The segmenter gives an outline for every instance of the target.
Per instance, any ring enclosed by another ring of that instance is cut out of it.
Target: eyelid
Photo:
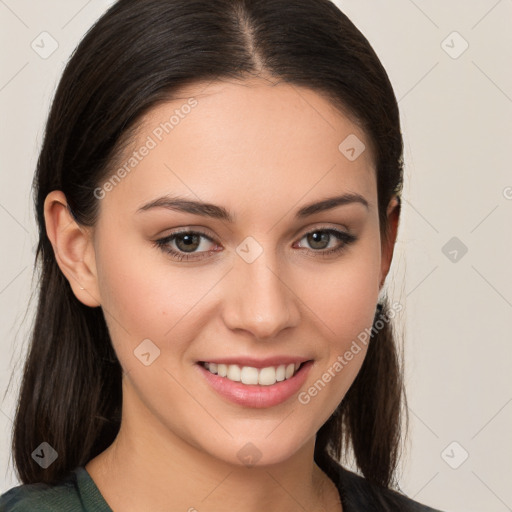
[[[161,238],[178,234],[196,232],[212,239],[217,239],[216,235],[207,228],[201,226],[191,225],[167,230],[163,230],[162,232],[172,231],[167,235],[155,235]],[[343,230],[348,233],[350,233],[350,228],[345,224],[320,222],[318,223],[313,223],[311,227],[301,228],[295,231],[292,236],[295,237],[300,233],[306,234],[314,230],[327,229],[332,229]]]
[[[163,236],[157,237],[161,240],[170,238],[182,234],[200,234],[212,242],[219,243],[216,236],[204,231],[204,228],[191,225],[180,228],[177,228],[170,233]],[[342,231],[348,235],[352,234],[350,229],[345,225],[337,225],[333,227],[333,224],[322,223],[318,224],[315,224],[311,227],[299,229],[292,237],[297,238],[301,232],[300,238],[302,238],[306,235],[319,230],[331,230]]]
[[[192,225],[173,229],[168,234],[162,235],[156,235],[157,237],[162,238],[167,238],[175,235],[192,233],[200,234],[210,239],[214,239],[215,235],[209,233],[206,228],[198,227]],[[170,230],[163,231],[166,232]]]
[[[299,234],[301,231],[303,236],[312,232],[322,230],[328,230],[330,229],[338,231],[342,231],[350,235],[350,229],[345,225],[338,225],[340,224],[335,225],[327,223],[320,223],[318,224],[314,224],[311,228],[307,228],[303,231],[304,230],[299,230]]]
[[[169,244],[175,240],[180,234],[187,234],[198,235],[219,246],[215,238],[204,232],[202,228],[195,228],[191,227],[178,228],[168,235],[154,241],[152,244],[170,255],[172,259],[179,261],[201,261],[212,257],[212,252],[220,252],[215,250],[194,252],[187,253],[169,247]],[[317,225],[307,228],[297,240],[298,243],[306,236],[312,233],[319,231],[327,232],[341,244],[334,248],[317,250],[300,247],[306,253],[313,257],[329,257],[332,255],[343,253],[351,243],[358,241],[358,237],[354,235],[344,225],[342,230],[339,226],[335,228],[330,225]]]

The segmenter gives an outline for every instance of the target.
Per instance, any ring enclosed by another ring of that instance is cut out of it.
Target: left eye
[[[356,238],[347,233],[333,229],[318,229],[305,234],[301,239],[307,239],[307,241],[313,249],[322,250],[328,249],[328,247],[324,246],[326,242],[328,243],[333,237],[340,242],[347,244],[354,240]],[[333,248],[336,249],[336,246]],[[342,246],[345,244],[341,244]]]

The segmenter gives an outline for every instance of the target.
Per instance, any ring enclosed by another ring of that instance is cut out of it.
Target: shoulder
[[[66,510],[81,511],[76,478],[76,473],[72,472],[66,478],[56,485],[52,485],[41,483],[36,483],[20,485],[12,488],[0,496],[0,512],[20,512],[32,510],[37,510],[43,512],[49,511]]]
[[[90,486],[89,477],[84,468],[78,466],[57,484],[53,485],[41,483],[25,484],[12,488],[0,496],[0,512],[25,512],[37,510],[39,512],[56,512],[60,511],[73,512],[89,511],[94,512],[106,512],[110,510],[100,499],[98,502],[98,497],[90,493],[96,489]]]
[[[339,467],[339,483],[338,487],[343,500],[344,512],[375,511],[414,512],[443,512],[420,503],[394,490],[377,486],[372,484],[363,477],[340,466]]]

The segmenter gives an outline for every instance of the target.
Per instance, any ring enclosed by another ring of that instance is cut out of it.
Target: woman
[[[384,69],[366,39],[332,2],[325,0],[119,0],[89,31],[67,65],[52,105],[35,178],[37,216],[40,232],[37,254],[42,266],[38,312],[23,378],[13,435],[13,455],[21,484],[0,497],[1,510],[187,511],[251,510],[309,511],[432,510],[395,491],[404,401],[402,379],[391,322],[403,305],[378,299],[391,263],[399,221],[402,180],[402,143],[396,99]],[[362,476],[347,470],[338,462],[351,451]]]

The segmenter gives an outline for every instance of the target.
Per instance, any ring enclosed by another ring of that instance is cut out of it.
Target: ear
[[[382,246],[381,269],[380,283],[379,290],[383,285],[390,268],[394,251],[398,228],[401,208],[401,201],[398,196],[394,195],[390,201],[387,209],[388,227],[388,235],[382,239],[381,248]]]
[[[78,224],[70,213],[65,195],[62,191],[55,190],[49,193],[46,198],[44,205],[44,213],[47,236],[52,244],[58,266],[69,282],[74,294],[80,302],[90,307],[96,307],[100,305],[100,298],[98,289],[95,256],[91,230]]]

